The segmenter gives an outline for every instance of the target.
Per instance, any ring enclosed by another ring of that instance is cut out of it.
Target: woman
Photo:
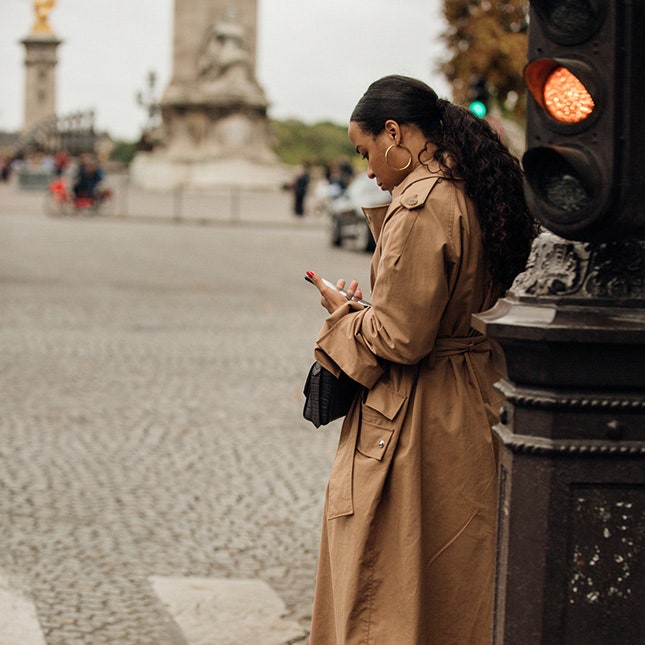
[[[366,211],[377,245],[371,264],[371,307],[364,309],[355,300],[364,296],[355,280],[346,289],[351,301],[324,284],[320,275],[309,272],[329,313],[316,343],[315,358],[336,375],[341,369],[363,386],[343,425],[328,486],[314,603],[310,645],[476,645],[490,642],[495,554],[497,482],[495,445],[489,428],[496,423],[500,400],[492,386],[501,376],[494,366],[489,341],[471,328],[471,315],[491,307],[525,265],[537,228],[524,203],[520,166],[487,123],[441,98],[429,86],[408,77],[388,76],[372,84],[353,111],[348,134],[358,153],[368,161],[368,176],[393,195],[391,205]]]

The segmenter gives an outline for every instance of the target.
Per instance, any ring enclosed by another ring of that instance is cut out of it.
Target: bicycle
[[[92,196],[76,196],[70,189],[65,179],[58,178],[50,183],[45,199],[44,208],[46,214],[52,216],[60,216],[80,214],[92,215],[107,214],[108,207],[112,201],[112,192],[110,188],[98,187]]]

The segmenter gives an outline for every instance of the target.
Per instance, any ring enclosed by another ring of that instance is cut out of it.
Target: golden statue
[[[37,34],[53,34],[52,30],[47,20],[49,15],[55,4],[55,0],[34,0],[34,10],[36,14],[36,21],[32,29],[32,33]]]

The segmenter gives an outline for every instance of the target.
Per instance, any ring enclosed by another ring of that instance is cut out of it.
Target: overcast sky
[[[442,0],[258,0],[258,79],[270,101],[269,115],[279,119],[294,117],[310,123],[326,119],[345,125],[355,104],[372,80],[392,72],[418,77],[433,86],[441,96],[450,99],[448,85],[437,68],[444,54],[440,36],[445,26],[441,16]],[[115,138],[136,139],[147,118],[136,102],[137,91],[144,88],[149,71],[157,73],[159,95],[167,86],[172,70],[173,0],[57,0],[49,21],[56,35],[65,42],[58,48],[57,87],[57,110],[59,114],[94,108],[99,129],[108,131]],[[0,130],[20,130],[24,116],[24,47],[19,41],[30,33],[34,21],[33,0],[0,0]]]

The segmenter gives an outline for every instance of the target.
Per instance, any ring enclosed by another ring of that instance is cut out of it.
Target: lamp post
[[[474,317],[473,325],[503,347],[508,375],[498,385],[506,399],[495,432],[500,444],[500,506],[494,643],[586,645],[645,642],[645,341],[645,121],[642,113],[645,91],[640,75],[645,67],[644,47],[645,1],[615,0],[579,3],[532,0],[526,78],[529,91],[527,149],[523,159],[529,208],[548,230],[536,240],[526,270],[493,309]]]

